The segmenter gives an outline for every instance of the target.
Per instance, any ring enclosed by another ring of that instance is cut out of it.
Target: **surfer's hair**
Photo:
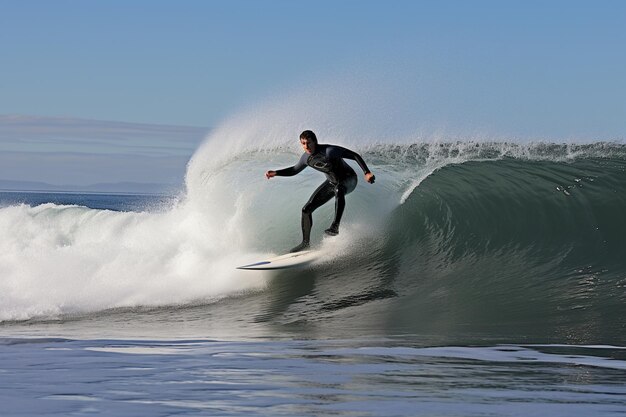
[[[303,139],[311,141],[317,144],[318,142],[317,138],[314,132],[310,130],[304,130],[300,135],[300,139]]]

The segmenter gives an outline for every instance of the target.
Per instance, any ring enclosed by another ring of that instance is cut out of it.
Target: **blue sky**
[[[560,138],[581,136],[599,139],[623,139],[626,133],[626,1],[381,1],[345,0],[308,2],[299,0],[155,1],[2,0],[0,18],[0,115],[24,115],[202,127],[214,127],[224,118],[271,95],[330,80],[338,74],[364,77],[389,87],[389,94],[415,112],[406,111],[407,125],[423,120],[459,129],[484,128],[503,135]]]

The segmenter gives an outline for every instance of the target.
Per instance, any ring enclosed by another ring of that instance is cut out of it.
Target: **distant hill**
[[[102,183],[87,185],[54,185],[43,182],[4,180],[0,179],[0,191],[34,191],[57,192],[81,192],[104,193],[128,193],[151,194],[175,194],[181,190],[182,185],[178,184],[142,183],[129,182],[107,183]]]

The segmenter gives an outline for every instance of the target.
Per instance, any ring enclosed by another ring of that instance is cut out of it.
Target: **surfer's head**
[[[310,130],[306,130],[301,133],[300,138],[300,143],[303,149],[306,153],[311,154],[314,152],[317,145],[317,138],[314,132]]]

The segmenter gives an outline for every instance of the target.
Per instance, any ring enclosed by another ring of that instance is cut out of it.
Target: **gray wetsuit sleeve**
[[[345,159],[350,159],[356,161],[365,174],[367,174],[371,172],[362,157],[357,153],[346,148],[339,146],[333,146],[334,149],[330,152],[337,152],[338,156]]]
[[[282,169],[276,171],[276,176],[291,176],[295,175],[299,173],[307,167],[307,163],[306,163],[308,155],[305,153],[294,166]]]

